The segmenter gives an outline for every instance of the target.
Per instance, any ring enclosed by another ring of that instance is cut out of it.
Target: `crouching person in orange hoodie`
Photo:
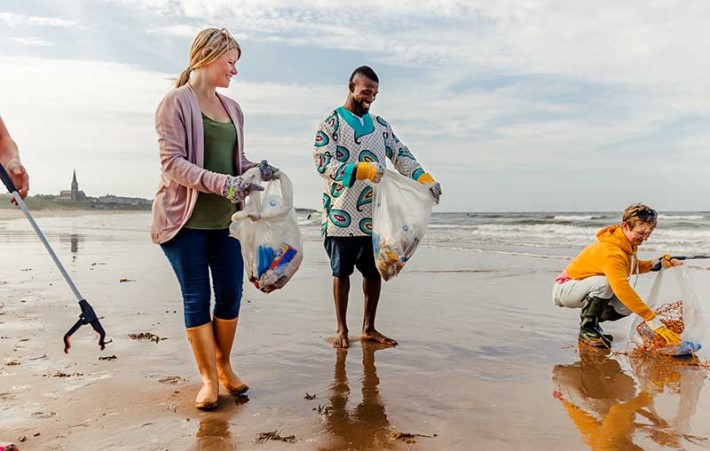
[[[662,257],[655,261],[649,260],[639,260],[636,255],[638,247],[649,238],[656,226],[658,214],[655,210],[643,204],[637,204],[629,207],[623,212],[621,224],[612,225],[602,229],[596,235],[597,241],[587,247],[571,261],[565,270],[556,278],[553,290],[553,300],[559,307],[581,308],[581,315],[579,341],[595,347],[609,348],[613,339],[611,335],[603,333],[599,323],[605,321],[614,321],[634,313],[642,317],[655,332],[664,338],[669,345],[680,345],[680,336],[664,326],[653,311],[648,307],[630,284],[629,278],[634,275],[660,270],[662,265],[667,267],[681,265],[680,261],[666,257]]]

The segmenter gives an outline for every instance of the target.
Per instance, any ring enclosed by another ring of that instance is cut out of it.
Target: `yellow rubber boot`
[[[214,317],[213,324],[215,341],[216,361],[218,379],[226,390],[232,395],[237,396],[246,392],[249,388],[235,373],[231,365],[231,352],[238,322],[238,318],[230,320],[226,320]]]
[[[203,410],[211,410],[217,407],[219,395],[219,387],[217,371],[215,347],[215,339],[211,322],[200,326],[186,329],[187,337],[192,349],[193,353],[200,375],[202,379],[203,385],[196,398],[195,403],[196,408]]]

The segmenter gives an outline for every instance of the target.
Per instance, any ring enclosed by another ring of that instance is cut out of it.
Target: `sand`
[[[101,353],[92,334],[85,328],[75,335],[70,355],[63,354],[61,336],[77,319],[80,309],[47,254],[22,220],[0,222],[0,441],[13,441],[22,449],[263,450],[406,450],[560,450],[583,449],[611,440],[624,450],[632,442],[644,449],[701,449],[710,437],[710,401],[705,370],[659,364],[635,365],[625,357],[575,351],[578,311],[556,308],[550,300],[551,281],[568,257],[534,258],[499,251],[444,250],[423,245],[399,277],[384,283],[376,327],[401,343],[393,349],[356,340],[363,315],[359,275],[353,278],[348,317],[353,347],[338,351],[329,346],[335,327],[327,258],[318,238],[307,236],[303,267],[283,290],[266,295],[246,286],[233,358],[235,369],[251,388],[246,398],[222,394],[218,411],[201,413],[192,406],[200,381],[185,338],[178,284],[165,257],[144,230],[149,215],[135,213],[120,220],[135,222],[135,232],[110,229],[111,217],[49,218],[40,222],[80,290],[96,310],[113,342]],[[624,321],[606,327],[615,337],[615,349],[624,350],[630,323]],[[708,271],[696,271],[698,292],[710,293]],[[296,439],[291,443],[272,440],[259,443],[260,434],[271,432]],[[153,333],[159,341],[132,340],[129,334]],[[397,432],[419,434],[408,442],[394,436]],[[95,220],[97,229],[85,226]]]

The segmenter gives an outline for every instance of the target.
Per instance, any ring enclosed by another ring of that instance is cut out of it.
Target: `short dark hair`
[[[373,69],[368,66],[360,66],[353,71],[350,77],[349,82],[353,82],[354,79],[357,74],[360,74],[377,83],[379,83],[379,79],[377,75]]]

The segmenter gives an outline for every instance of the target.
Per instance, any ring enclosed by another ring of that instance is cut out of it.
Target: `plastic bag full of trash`
[[[428,226],[434,204],[434,200],[427,186],[419,183],[394,171],[387,170],[381,180],[374,188],[373,221],[373,244],[376,267],[384,280],[388,280],[398,275],[412,257],[423,238]]]
[[[261,179],[259,168],[255,167],[242,174],[247,180],[262,184],[264,191],[253,191],[246,198],[244,208],[233,215],[229,234],[240,240],[245,269],[248,279],[260,290],[267,293],[283,287],[297,271],[303,258],[303,246],[301,233],[293,206],[293,189],[291,181],[283,171],[277,171],[272,180],[266,182]]]
[[[702,346],[705,336],[705,321],[700,302],[696,293],[690,271],[686,268],[681,266],[661,270],[657,275],[648,298],[648,306],[655,311],[661,322],[668,328],[681,336],[682,341],[679,346],[669,346],[662,337],[658,336],[640,317],[636,317],[632,323],[630,336],[633,342],[642,350],[661,354],[678,356],[691,354],[698,351]],[[674,277],[676,283],[669,279]]]

